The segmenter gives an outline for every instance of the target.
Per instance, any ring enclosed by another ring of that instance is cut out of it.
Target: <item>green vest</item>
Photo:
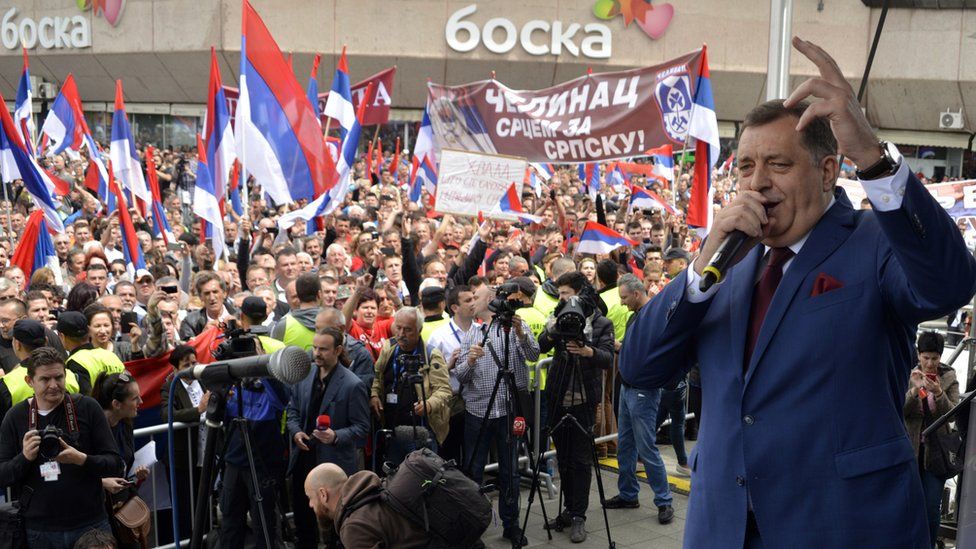
[[[118,356],[114,353],[105,349],[97,348],[79,350],[69,357],[84,368],[88,374],[91,383],[93,386],[99,375],[103,373],[108,374],[125,372],[125,366]]]
[[[618,286],[612,288],[604,291],[599,294],[601,298],[608,308],[607,317],[613,323],[615,339],[618,341],[622,341],[626,332],[627,322],[632,313],[628,308],[621,303],[619,295]]]
[[[421,337],[424,342],[428,341],[433,333],[439,328],[446,325],[450,322],[450,318],[445,315],[440,319],[431,321],[425,321],[421,333]]]
[[[524,307],[517,310],[517,314],[527,323],[533,336],[537,341],[539,336],[545,328],[548,318],[533,307]],[[541,370],[540,383],[540,389],[544,390],[546,386],[547,374],[547,369]],[[536,362],[528,362],[530,385],[534,378],[534,366]],[[545,354],[540,354],[540,359],[547,357],[552,356],[552,352]]]
[[[287,345],[283,342],[268,336],[256,336],[261,345],[265,354],[269,354],[274,352],[286,346]]]
[[[537,291],[533,304],[533,307],[545,317],[549,317],[553,312],[559,302],[558,298],[555,298],[549,295],[544,291],[540,287]]]
[[[33,388],[27,383],[26,378],[27,370],[23,367],[19,365],[0,378],[0,382],[5,384],[11,396],[11,405],[15,405],[20,402],[26,400],[34,395]],[[69,393],[78,393],[80,389],[76,375],[71,371],[66,369],[65,385],[66,389]]]
[[[292,316],[285,316],[285,332],[282,338],[283,345],[292,345],[300,347],[305,350],[311,349],[315,331],[306,327]]]

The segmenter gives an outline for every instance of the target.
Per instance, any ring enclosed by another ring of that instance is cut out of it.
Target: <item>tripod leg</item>
[[[252,446],[249,432],[249,428],[245,420],[239,418],[234,420],[240,430],[248,462],[248,467],[251,480],[252,497],[257,505],[260,525],[263,535],[266,549],[275,549],[271,542],[271,537],[268,526],[268,521],[265,513],[264,504],[264,497],[261,487],[260,480],[257,474],[255,464]]]
[[[211,501],[210,497],[214,482],[214,466],[217,443],[221,424],[208,424],[209,431],[205,443],[200,482],[198,488],[196,504],[191,537],[191,549],[203,549],[203,538],[211,509]]]

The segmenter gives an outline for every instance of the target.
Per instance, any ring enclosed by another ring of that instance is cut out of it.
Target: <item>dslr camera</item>
[[[56,426],[49,424],[40,432],[41,440],[39,447],[39,456],[48,461],[55,459],[62,450],[60,439],[64,436],[64,432]]]

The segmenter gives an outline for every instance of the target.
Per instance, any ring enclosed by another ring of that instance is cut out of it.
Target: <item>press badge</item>
[[[48,482],[57,481],[60,474],[60,467],[58,462],[54,461],[50,461],[43,463],[40,467],[40,472],[45,481]]]
[[[398,402],[398,395],[395,393],[388,393],[386,396],[386,403],[396,405]]]

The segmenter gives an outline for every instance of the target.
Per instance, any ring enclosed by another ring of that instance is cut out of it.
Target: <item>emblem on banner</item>
[[[690,78],[687,72],[673,73],[669,71],[658,75],[658,81],[655,88],[655,98],[662,114],[662,123],[666,132],[671,139],[679,143],[684,141],[689,129],[692,103]]]

